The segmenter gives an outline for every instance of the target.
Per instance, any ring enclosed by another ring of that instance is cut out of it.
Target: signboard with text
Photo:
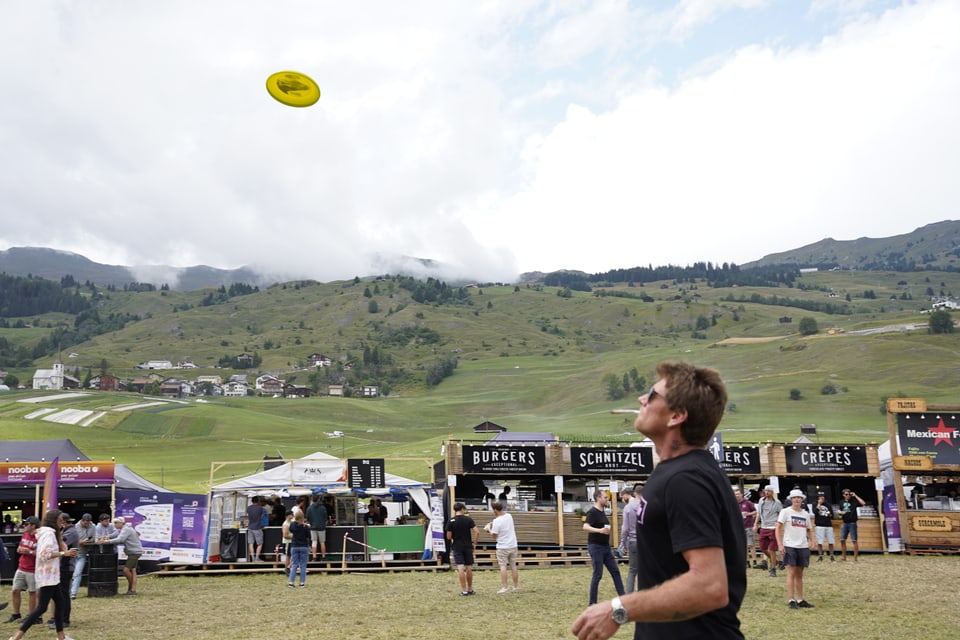
[[[546,470],[546,453],[544,447],[506,446],[467,446],[462,447],[463,470],[467,473],[502,474],[526,473],[531,474],[543,474]]]
[[[941,413],[911,414],[901,413],[896,416],[901,453],[905,456],[929,456],[935,465],[960,465],[960,415],[945,412]]]
[[[791,474],[825,473],[834,474],[868,474],[867,452],[865,447],[849,446],[791,445],[786,445],[785,450],[787,472]]]
[[[207,494],[184,494],[135,490],[117,490],[116,515],[125,519],[128,526],[132,526],[138,533],[143,549],[143,559],[162,561],[167,560],[177,562],[203,562],[207,513]]]
[[[571,447],[571,474],[596,475],[600,474],[621,475],[649,475],[653,469],[653,455],[651,447]]]
[[[350,488],[373,489],[385,488],[385,463],[383,458],[375,459],[369,458],[363,459],[355,458],[347,460],[347,486]]]
[[[109,485],[114,483],[115,462],[81,461],[60,461],[58,465],[59,469],[58,485],[93,485],[102,484]],[[31,484],[43,485],[50,462],[40,462],[0,462],[0,485],[9,484],[27,485]]]
[[[760,457],[760,447],[736,446],[727,445],[723,447],[722,456],[720,463],[721,468],[729,475],[759,475],[761,472]]]

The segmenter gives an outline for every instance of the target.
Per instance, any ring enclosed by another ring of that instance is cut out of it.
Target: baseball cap
[[[86,521],[92,521],[92,515],[89,513],[84,513],[81,518],[81,520]]]
[[[39,518],[35,516],[30,516],[26,518],[23,521],[25,525],[33,524],[34,525],[38,525],[40,522]]]
[[[106,520],[110,520],[110,515],[107,513],[101,513],[98,520],[102,521]]]
[[[806,497],[804,493],[799,489],[792,489],[788,495],[788,498],[795,498],[797,497],[805,499]]]
[[[61,513],[61,517],[65,522],[69,523],[73,523],[74,521],[73,517],[69,514],[65,513]]]
[[[772,491],[776,493],[776,491],[773,485],[772,485],[769,484],[764,487],[764,491]]]

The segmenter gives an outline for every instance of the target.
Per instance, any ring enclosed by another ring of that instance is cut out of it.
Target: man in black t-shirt
[[[725,386],[717,371],[684,363],[660,362],[657,367],[658,380],[647,394],[640,396],[635,428],[652,441],[660,460],[645,484],[637,516],[637,546],[640,557],[639,590],[590,607],[574,621],[571,631],[580,640],[607,640],[626,622],[635,621],[634,637],[639,640],[684,639],[743,640],[738,614],[746,589],[746,545],[741,515],[726,474],[705,448],[720,422],[728,399]]]
[[[588,552],[591,558],[592,573],[589,592],[589,604],[596,604],[598,597],[598,588],[605,566],[612,577],[618,595],[624,595],[625,591],[620,572],[609,542],[610,538],[610,523],[605,513],[605,509],[609,502],[606,492],[598,489],[596,493],[595,504],[586,514],[583,530],[588,532],[587,541]]]
[[[453,506],[455,514],[446,524],[446,538],[450,542],[453,563],[456,567],[461,590],[461,596],[475,595],[472,586],[474,555],[474,551],[479,535],[476,525],[473,519],[465,514],[465,504],[457,501]]]

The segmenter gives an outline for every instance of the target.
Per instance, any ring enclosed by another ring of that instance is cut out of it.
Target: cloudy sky
[[[329,280],[389,271],[396,256],[432,257],[449,267],[448,276],[507,281],[522,271],[568,269],[589,271],[702,261],[743,263],[830,237],[839,240],[896,235],[960,215],[960,4],[954,0],[710,0],[303,2],[280,0],[84,0],[2,0],[0,18],[0,247],[41,246],[67,250],[110,264],[253,266],[279,274]],[[310,108],[292,108],[274,101],[264,87],[270,73],[289,69],[306,73],[319,83],[323,97]]]

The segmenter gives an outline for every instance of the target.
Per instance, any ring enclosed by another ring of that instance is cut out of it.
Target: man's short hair
[[[713,369],[696,367],[688,363],[663,361],[657,364],[657,375],[666,382],[666,393],[663,399],[671,409],[686,410],[687,416],[680,428],[681,436],[686,444],[694,446],[705,446],[714,433],[724,413],[728,397],[725,385],[717,371]]]
[[[502,502],[498,500],[498,501],[493,502],[491,506],[494,511],[502,511],[504,510],[504,506]]]
[[[465,506],[463,502],[455,502],[453,506],[453,510],[456,512],[465,510]]]

